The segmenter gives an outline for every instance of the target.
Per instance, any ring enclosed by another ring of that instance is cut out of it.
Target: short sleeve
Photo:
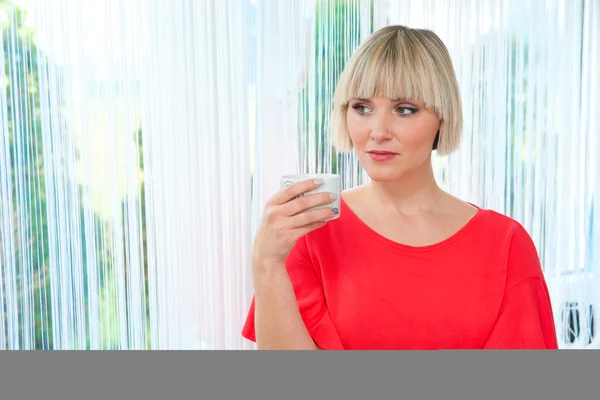
[[[484,347],[486,349],[557,349],[558,345],[552,307],[548,289],[542,271],[539,258],[533,242],[523,227],[519,225],[512,239],[508,257],[506,284],[504,296],[497,319],[490,335]]]
[[[316,272],[309,255],[305,236],[299,240],[286,260],[286,268],[294,289],[300,313],[309,333],[320,348],[326,350],[342,350],[343,346],[328,310],[321,280]],[[254,314],[255,302],[253,298],[242,332],[242,336],[251,341],[256,342]]]
[[[558,347],[555,327],[549,295],[544,279],[541,275],[535,278],[528,279],[509,290],[505,295],[498,319],[484,348],[489,349],[557,349]]]

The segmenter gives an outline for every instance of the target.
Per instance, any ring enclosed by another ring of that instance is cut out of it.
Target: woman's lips
[[[383,162],[388,161],[398,156],[398,154],[393,152],[385,151],[380,151],[374,150],[372,151],[368,151],[367,153],[370,157],[373,160],[377,162]]]

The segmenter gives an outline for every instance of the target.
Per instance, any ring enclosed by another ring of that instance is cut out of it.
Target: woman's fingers
[[[263,260],[260,262],[268,262],[274,265],[284,262],[298,239],[307,233],[319,228],[326,224],[328,220],[336,216],[331,208],[326,205],[333,202],[338,193],[331,195],[327,192],[313,193],[303,196],[301,195],[321,187],[322,183],[311,179],[295,183],[281,190],[267,202],[253,246],[252,254],[253,260]]]
[[[324,182],[320,179],[307,179],[309,180],[300,181],[293,184],[284,188],[278,192],[269,200],[268,204],[275,205],[281,205],[287,203],[291,200],[304,193],[319,188]]]
[[[281,210],[283,214],[289,216],[293,216],[314,207],[326,205],[331,203],[337,199],[337,194],[333,193],[325,192],[321,192],[302,196],[292,200],[285,204],[281,206]]]
[[[335,215],[332,208],[327,207],[327,208],[309,210],[300,213],[289,218],[289,222],[288,226],[292,229],[294,229],[302,227],[319,222],[326,222],[326,220],[333,218]]]

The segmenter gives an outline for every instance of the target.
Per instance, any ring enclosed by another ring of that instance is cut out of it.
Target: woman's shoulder
[[[488,209],[483,211],[485,212],[485,218],[480,227],[480,233],[488,236],[492,241],[504,242],[502,256],[506,258],[507,276],[507,280],[506,284],[508,288],[528,279],[539,277],[542,273],[542,269],[539,256],[536,245],[532,237],[528,231],[519,221],[504,214],[493,210]]]
[[[485,232],[495,235],[502,233],[510,238],[511,242],[515,239],[519,241],[528,240],[532,240],[531,239],[527,231],[521,223],[515,219],[495,210],[483,208],[476,206],[482,215],[482,222],[480,229]]]

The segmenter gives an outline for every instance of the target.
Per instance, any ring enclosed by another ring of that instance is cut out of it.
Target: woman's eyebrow
[[[408,98],[401,97],[401,98],[390,99],[391,102],[409,102],[414,103],[414,100],[412,100]],[[368,99],[362,98],[353,98],[349,99],[352,100],[360,102],[372,102]]]
[[[390,102],[398,104],[401,103],[409,103],[416,106],[420,107],[419,103],[415,102],[416,101],[408,98],[397,98],[395,99],[390,99]],[[348,103],[349,103],[353,101],[357,103],[373,104],[372,103],[372,101],[368,99],[362,98],[351,98]]]

